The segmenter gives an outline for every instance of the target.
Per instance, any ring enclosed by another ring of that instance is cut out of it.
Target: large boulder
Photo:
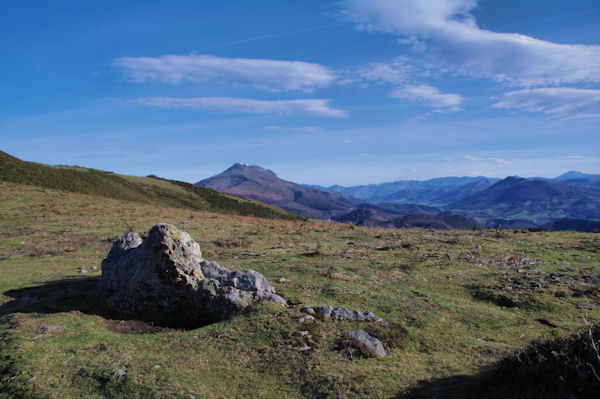
[[[261,274],[253,270],[233,271],[220,266],[217,262],[203,260],[199,244],[185,232],[178,231],[174,226],[167,224],[158,224],[151,229],[146,240],[136,233],[129,233],[115,241],[108,255],[102,262],[102,275],[100,287],[110,292],[107,304],[109,308],[121,315],[146,319],[159,323],[179,327],[192,327],[223,319],[261,300],[268,300],[287,306],[286,300],[275,294],[274,289]]]

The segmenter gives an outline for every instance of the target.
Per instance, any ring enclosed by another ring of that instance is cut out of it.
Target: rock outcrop
[[[221,320],[262,300],[272,301],[287,307],[286,300],[275,294],[275,290],[261,274],[253,270],[233,271],[220,266],[217,262],[203,260],[199,244],[185,232],[178,231],[174,226],[167,224],[158,224],[151,229],[146,240],[136,233],[129,233],[115,241],[108,255],[102,262],[102,275],[100,287],[109,291],[110,295],[107,302],[108,307],[119,314],[153,321],[158,323],[176,327],[195,327],[211,322]]]

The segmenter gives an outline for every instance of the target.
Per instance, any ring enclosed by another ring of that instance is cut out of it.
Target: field
[[[540,338],[550,341],[584,331],[585,321],[600,323],[600,235],[565,232],[538,232],[503,230],[440,231],[420,229],[380,229],[317,221],[268,219],[208,212],[118,200],[0,181],[0,397],[179,398],[255,398],[350,397],[397,398],[406,396],[471,397],[483,392],[488,397],[527,396],[528,386],[495,385],[486,391],[490,377],[504,359]],[[178,330],[134,320],[117,320],[102,307],[104,296],[95,287],[101,273],[100,266],[114,239],[130,231],[145,233],[158,222],[168,222],[191,234],[200,244],[205,258],[232,269],[254,269],[264,274],[291,306],[288,310],[271,303],[260,304],[232,319],[191,330]],[[331,305],[372,311],[390,324],[325,321],[298,323],[302,305]],[[363,356],[340,343],[342,333],[359,328],[364,328],[380,338],[389,354],[383,358]],[[563,375],[549,376],[543,397],[559,397],[571,389]],[[111,372],[121,369],[126,372],[120,377]]]

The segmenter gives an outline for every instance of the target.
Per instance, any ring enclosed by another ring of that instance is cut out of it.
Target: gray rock
[[[386,356],[386,352],[380,340],[370,335],[362,330],[357,330],[345,333],[345,336],[355,340],[364,346],[375,354],[380,357]]]
[[[233,271],[220,266],[217,262],[204,260],[199,245],[187,233],[178,231],[173,225],[160,224],[153,227],[144,241],[137,233],[129,233],[115,241],[108,255],[102,262],[102,275],[99,287],[112,293],[107,302],[109,308],[123,315],[148,319],[155,322],[180,327],[192,327],[223,319],[261,300],[268,300],[287,307],[286,300],[275,294],[275,290],[261,274],[253,270]]]
[[[317,308],[317,312],[326,320],[329,319],[333,310],[333,308],[334,307],[326,305],[328,306],[320,306]]]
[[[300,312],[313,315],[315,314],[315,310],[311,307],[305,306],[300,309]]]
[[[352,311],[344,307],[338,307],[334,308],[330,306],[321,306],[317,308],[317,312],[326,320],[330,318],[335,320],[346,321],[369,321],[386,323],[383,319],[377,316],[369,311],[365,311],[361,312],[356,310]]]
[[[354,320],[354,313],[346,308],[344,307],[337,307],[332,310],[331,314],[331,318],[337,320],[346,320],[350,321]]]
[[[125,365],[121,368],[116,370],[114,370],[109,374],[112,376],[114,376],[118,378],[121,377],[125,375],[128,369]]]
[[[285,299],[278,295],[270,292],[266,292],[262,295],[262,299],[265,300],[277,303],[285,307],[287,307],[287,302]]]

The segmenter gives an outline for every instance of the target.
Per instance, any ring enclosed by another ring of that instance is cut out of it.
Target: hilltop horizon
[[[365,186],[369,185],[391,183],[403,181],[414,181],[423,182],[437,179],[452,178],[463,178],[467,177],[472,178],[479,177],[483,177],[502,180],[509,177],[513,177],[529,179],[539,178],[552,180],[553,179],[559,179],[571,175],[600,176],[600,173],[589,173],[576,170],[570,170],[554,175],[540,175],[530,176],[512,175],[508,174],[503,176],[498,175],[494,176],[474,175],[442,175],[419,179],[404,178],[400,178],[393,180],[377,182],[367,182],[349,185],[343,185],[336,183],[326,185],[316,184],[309,182],[296,182],[303,185],[318,187],[329,188],[336,186],[344,187],[361,186]],[[275,174],[279,177],[284,178],[276,170],[257,164],[251,164],[239,161],[210,176],[201,177],[200,180],[206,179],[217,175],[223,172],[239,166],[250,167],[257,167],[271,172]],[[196,183],[193,181],[188,181],[191,183]]]

